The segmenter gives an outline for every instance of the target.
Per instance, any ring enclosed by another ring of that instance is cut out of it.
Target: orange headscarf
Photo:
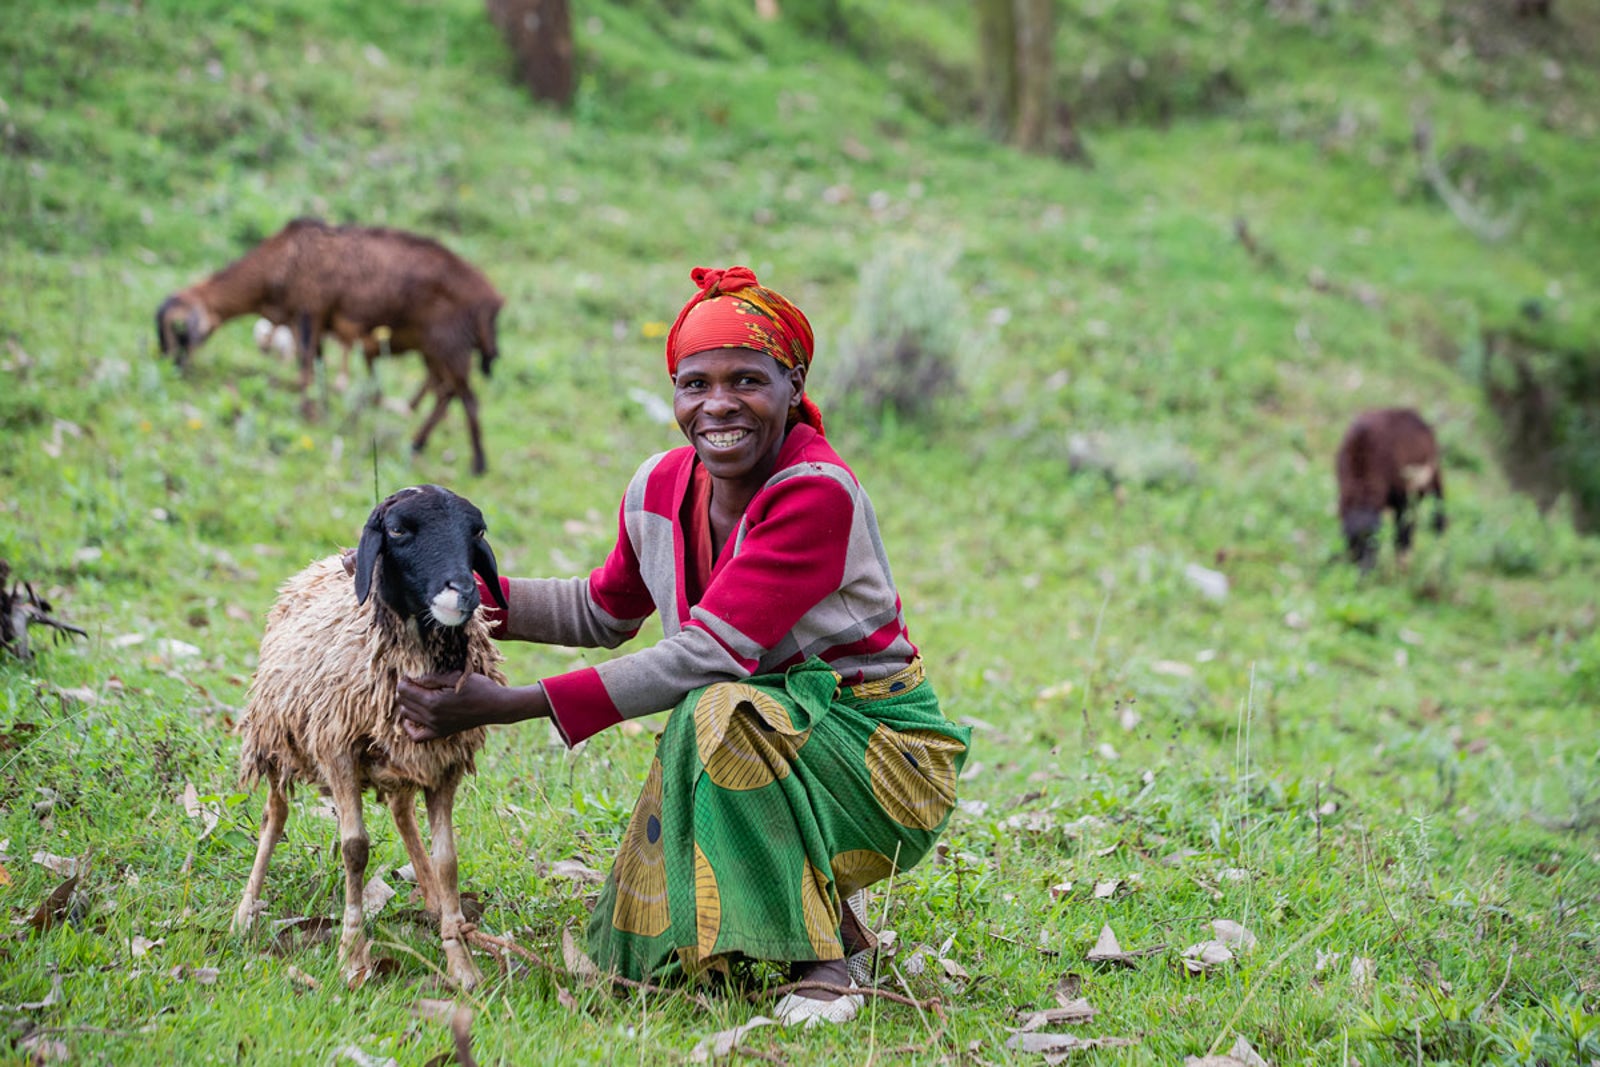
[[[666,361],[669,374],[675,374],[681,358],[715,348],[747,348],[769,354],[783,366],[810,368],[814,350],[814,333],[804,314],[781,294],[760,285],[749,267],[734,266],[721,270],[696,266],[690,274],[698,289],[680,311],[666,338]],[[822,415],[808,395],[802,398],[798,419],[823,433]]]

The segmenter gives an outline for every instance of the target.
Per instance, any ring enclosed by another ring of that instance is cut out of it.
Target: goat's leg
[[[234,933],[245,933],[253,924],[271,855],[283,833],[288,811],[287,790],[277,781],[270,781],[268,801],[263,816],[256,857],[242,898],[236,910],[232,926]]]
[[[434,407],[417,432],[412,443],[413,454],[423,452],[429,437],[434,429],[444,417],[449,403],[455,394],[453,390],[440,388],[437,393],[437,399]]]
[[[390,792],[388,802],[397,829],[415,872],[417,882],[423,893],[427,909],[433,912],[439,912],[437,881],[434,874],[432,862],[422,843],[416,818],[414,790]]]
[[[453,831],[453,802],[458,780],[450,780],[438,787],[425,790],[426,805],[431,837],[434,874],[439,893],[438,898],[441,934],[450,976],[469,991],[481,981],[481,976],[464,942],[465,917],[461,909],[458,888],[458,864]]]
[[[353,988],[364,982],[369,970],[369,952],[364,930],[363,896],[370,846],[363,819],[361,790],[357,781],[353,758],[345,757],[332,766],[324,768],[324,780],[328,782],[338,817],[342,857],[345,869],[346,895],[339,952],[347,983]]]
[[[1395,518],[1395,545],[1397,562],[1403,567],[1407,564],[1414,537],[1416,521],[1416,511],[1408,497],[1402,496],[1392,502]]]
[[[486,470],[486,460],[482,443],[482,438],[477,399],[470,386],[464,384],[458,392],[466,415],[473,454],[472,471],[473,475],[483,475]]]
[[[425,396],[435,389],[436,381],[430,369],[424,380],[410,400],[408,405],[410,410],[414,413],[418,410]]]

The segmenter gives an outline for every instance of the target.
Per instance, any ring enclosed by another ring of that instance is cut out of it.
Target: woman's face
[[[714,479],[746,484],[752,491],[764,483],[774,469],[792,410],[797,408],[803,395],[804,368],[785,368],[767,353],[741,348],[723,348],[703,351],[681,358],[674,376],[674,413],[679,426]]]

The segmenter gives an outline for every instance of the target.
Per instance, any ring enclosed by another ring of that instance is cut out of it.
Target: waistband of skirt
[[[860,700],[878,700],[901,695],[916,687],[924,680],[925,674],[922,659],[918,656],[907,666],[894,674],[884,678],[845,687],[846,691],[853,697]]]

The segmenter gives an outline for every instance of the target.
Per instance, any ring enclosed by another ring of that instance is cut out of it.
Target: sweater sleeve
[[[778,645],[815,606],[838,589],[844,575],[855,504],[846,488],[830,477],[802,476],[787,479],[759,493],[746,516],[746,533],[735,554],[716,574],[681,630],[649,648],[543,681],[558,726],[571,745],[619,721],[672,707],[692,690],[718,681],[737,680],[755,673],[765,653]]]
[[[586,577],[562,578],[500,578],[509,608],[503,612],[493,602],[480,576],[479,581],[480,598],[490,609],[485,613],[496,638],[574,647],[616,647],[634,636],[654,609],[626,526],[625,515],[619,515],[617,542],[605,562]]]

